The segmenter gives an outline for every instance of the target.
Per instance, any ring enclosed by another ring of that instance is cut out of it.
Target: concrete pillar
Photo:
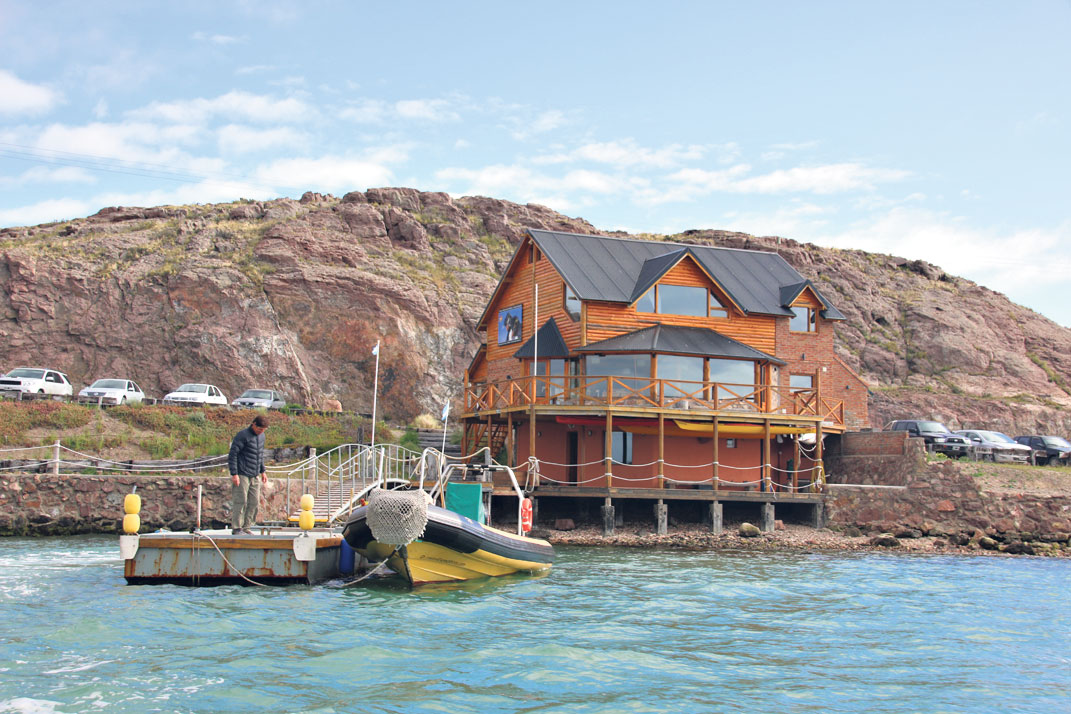
[[[761,506],[760,529],[763,532],[774,532],[774,507],[773,503],[763,503]]]
[[[603,536],[614,535],[615,517],[615,510],[610,498],[606,498],[601,510],[602,510],[603,525]]]
[[[659,535],[665,535],[668,531],[668,508],[662,499],[659,499],[654,508],[656,523],[656,533]]]
[[[824,528],[826,525],[826,519],[825,506],[824,502],[820,502],[813,505],[812,516],[812,527],[816,528]]]
[[[723,504],[718,501],[713,501],[710,505],[711,527],[711,532],[714,534],[721,534],[723,530]]]
[[[60,449],[61,445],[60,441],[55,441],[53,448],[53,452],[51,468],[51,472],[54,476],[59,474],[60,456]]]

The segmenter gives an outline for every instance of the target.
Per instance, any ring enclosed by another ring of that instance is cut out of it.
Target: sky
[[[26,2],[0,1],[0,228],[88,216],[103,207],[220,202],[397,186],[542,204],[603,229],[667,234],[690,229],[723,229],[922,259],[1000,292],[1067,327],[1071,322],[1071,0],[830,2],[393,2]]]

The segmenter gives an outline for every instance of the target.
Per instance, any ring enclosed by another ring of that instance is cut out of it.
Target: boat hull
[[[365,519],[366,508],[356,509],[343,529],[343,536],[351,547],[370,561],[388,560],[389,567],[414,585],[444,582],[455,582],[484,577],[493,577],[522,572],[536,573],[550,570],[554,557],[553,548],[547,541],[519,536],[485,526],[445,509],[428,506],[428,524],[422,537],[407,545],[403,551],[374,539]]]

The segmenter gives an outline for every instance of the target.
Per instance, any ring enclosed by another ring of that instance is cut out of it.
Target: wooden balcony
[[[669,410],[700,412],[728,412],[742,416],[787,416],[802,417],[836,427],[844,427],[844,401],[825,398],[816,388],[803,389],[771,385],[754,385],[627,377],[557,376],[519,377],[501,382],[468,384],[465,389],[464,410],[466,416],[528,409],[535,405],[542,413],[558,407],[570,412],[577,408],[598,409],[613,408],[655,412]]]

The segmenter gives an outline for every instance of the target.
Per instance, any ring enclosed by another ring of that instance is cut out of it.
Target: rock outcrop
[[[279,388],[296,401],[313,404],[337,397],[345,408],[371,412],[374,344],[380,339],[380,414],[402,420],[460,397],[462,375],[479,341],[474,326],[526,227],[595,233],[595,226],[536,205],[523,205],[482,197],[459,198],[402,188],[382,188],[335,197],[307,192],[301,199],[207,205],[104,209],[89,218],[32,227],[0,229],[0,369],[34,364],[64,369],[78,386],[100,376],[131,376],[156,396],[186,381],[212,381],[232,396],[249,387]],[[839,356],[872,385],[871,421],[877,427],[896,417],[933,417],[955,427],[992,427],[1011,432],[1071,433],[1071,332],[991,291],[924,262],[719,231],[689,231],[671,240],[777,251],[832,298],[848,319],[837,328]]]

